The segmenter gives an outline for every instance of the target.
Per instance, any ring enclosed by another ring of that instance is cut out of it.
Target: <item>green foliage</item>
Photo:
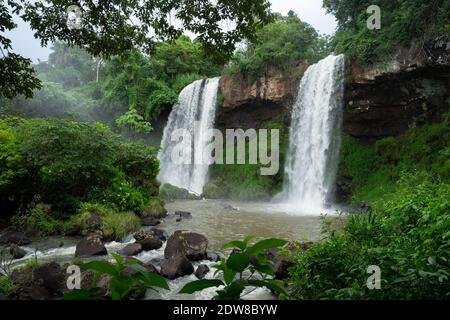
[[[449,143],[450,139],[450,126],[444,121],[440,123],[427,125],[417,128],[411,129],[401,136],[396,138],[390,137],[382,139],[371,145],[365,145],[348,136],[344,136],[342,142],[339,176],[349,176],[352,180],[353,203],[372,202],[380,197],[384,197],[396,190],[401,172],[428,171],[433,177],[442,179],[444,181],[449,181],[450,177]]]
[[[164,202],[161,198],[157,197],[153,197],[148,200],[146,207],[144,208],[140,214],[143,217],[150,217],[161,218],[165,216],[166,215],[166,211],[164,207]]]
[[[449,273],[450,267],[449,253],[450,239],[449,231],[450,225],[450,204],[448,196],[450,192],[450,184],[434,182],[422,174],[416,175],[402,175],[400,187],[390,195],[389,201],[384,201],[372,211],[362,214],[351,215],[343,232],[334,234],[327,239],[315,245],[305,253],[297,256],[295,267],[291,269],[291,277],[294,282],[293,293],[296,298],[305,299],[444,299],[449,297],[450,291]],[[367,276],[366,269],[370,265],[378,265],[381,269],[381,290],[369,290],[366,285]]]
[[[111,276],[108,290],[111,294],[112,300],[121,300],[128,299],[133,292],[148,289],[156,290],[156,288],[169,289],[165,279],[161,276],[155,273],[148,272],[146,268],[140,265],[137,260],[128,259],[126,260],[120,256],[112,253],[116,263],[112,263],[105,261],[93,261],[79,265],[82,270],[94,270],[97,274],[97,279],[103,275],[107,275]],[[101,288],[94,287],[90,289],[80,289],[69,292],[64,295],[64,300],[75,300],[100,299],[99,293]],[[132,267],[136,272],[134,275],[128,276],[123,275],[123,272],[126,267]]]
[[[276,248],[285,245],[287,241],[276,239],[268,239],[257,242],[253,245],[249,245],[249,241],[254,237],[248,236],[242,241],[232,241],[224,245],[224,249],[237,249],[237,252],[232,253],[227,259],[222,258],[221,262],[213,266],[216,270],[215,274],[221,273],[224,281],[216,279],[210,280],[206,279],[194,281],[187,284],[181,289],[180,293],[186,293],[190,294],[211,287],[216,287],[223,286],[223,288],[217,290],[214,299],[221,300],[239,300],[245,287],[266,287],[274,291],[279,294],[286,294],[283,288],[278,285],[277,281],[272,279],[273,273],[268,261],[264,254],[264,250],[271,248]],[[256,258],[257,263],[251,264],[250,262],[252,257]]]
[[[141,50],[147,53],[153,52],[159,40],[174,40],[187,31],[195,35],[203,49],[216,60],[223,62],[232,55],[236,43],[245,38],[253,38],[255,31],[271,20],[270,3],[266,0],[245,0],[237,2],[220,0],[214,3],[197,0],[186,3],[166,2],[162,1],[142,4],[135,1],[122,1],[120,6],[110,1],[100,3],[84,2],[78,4],[82,13],[80,27],[75,30],[67,27],[67,7],[56,0],[47,0],[36,2],[21,0],[9,0],[7,4],[2,2],[0,6],[0,31],[13,31],[17,26],[13,19],[14,14],[30,25],[35,37],[45,46],[58,40],[84,49],[93,56],[102,56],[106,58],[117,55],[125,56],[132,50]],[[0,46],[3,56],[0,60],[0,75],[3,80],[0,86],[0,94],[9,98],[19,94],[31,97],[34,89],[39,88],[40,82],[35,76],[30,60],[12,52],[11,40],[3,33],[0,37]],[[82,74],[78,74],[79,69],[70,67],[62,73],[64,81],[70,83],[82,79]],[[175,12],[179,23],[173,24],[166,18]],[[64,57],[75,65],[79,61],[69,55]],[[222,28],[225,21],[234,27],[226,29]],[[61,55],[56,55],[53,59],[57,62]]]
[[[409,47],[414,39],[422,46],[426,41],[450,34],[446,25],[449,20],[450,5],[448,1],[442,0],[423,1],[419,0],[379,0],[375,1],[369,0],[358,1],[348,0],[324,0],[323,5],[328,12],[334,14],[338,22],[338,30],[332,43],[337,52],[344,52],[348,57],[357,59],[361,63],[373,63],[387,58],[400,46]],[[365,10],[371,5],[378,5],[381,10],[381,30],[368,30],[367,21],[370,15]]]
[[[166,200],[183,199],[187,199],[196,200],[201,199],[196,195],[191,193],[190,194],[188,190],[181,188],[168,184],[163,184],[160,188],[160,196],[161,198]]]
[[[138,230],[141,224],[139,217],[132,212],[119,212],[112,208],[98,203],[82,203],[80,207],[79,212],[77,215],[71,217],[70,222],[70,227],[77,226],[86,234],[94,230],[89,230],[90,226],[86,223],[93,213],[94,214],[101,219],[103,225],[101,228],[105,238],[121,241],[127,235]]]
[[[12,217],[11,222],[16,226],[31,226],[40,232],[40,236],[46,236],[55,235],[59,234],[64,231],[65,225],[62,221],[54,217],[53,216],[50,206],[42,203],[39,203],[35,205],[32,204],[24,213]]]
[[[7,296],[15,289],[15,286],[8,276],[0,276],[0,294]]]
[[[69,215],[75,212],[81,202],[94,200],[105,203],[122,211],[133,211],[137,213],[144,208],[149,197],[157,195],[158,186],[156,176],[159,165],[153,149],[141,144],[125,143],[105,126],[99,123],[88,124],[64,120],[25,120],[18,118],[7,118],[0,121],[0,201],[3,207],[2,214],[7,216],[19,211],[26,214],[29,203],[44,203],[51,206],[56,218]]]
[[[273,69],[286,73],[290,72],[295,62],[299,60],[306,60],[310,63],[314,62],[325,56],[329,52],[323,47],[326,40],[318,35],[314,28],[308,24],[301,21],[294,12],[290,11],[286,17],[278,15],[276,21],[265,26],[256,33],[256,41],[247,43],[247,48],[239,51],[233,56],[232,61],[225,71],[227,73],[234,73],[238,72],[253,77],[261,76]]]
[[[332,232],[330,237],[316,244],[304,254],[298,256],[295,266],[291,270],[293,297],[301,299],[444,299],[449,298],[450,290],[449,278],[450,262],[449,250],[450,204],[448,195],[450,194],[448,155],[450,132],[448,121],[444,119],[442,123],[426,125],[422,127],[411,129],[401,136],[382,139],[371,145],[365,145],[349,137],[343,139],[340,175],[352,178],[353,202],[357,204],[362,202],[369,203],[372,209],[365,213],[351,214],[342,232]],[[381,269],[381,290],[369,290],[365,284],[369,275],[365,272],[369,265],[378,265]]]

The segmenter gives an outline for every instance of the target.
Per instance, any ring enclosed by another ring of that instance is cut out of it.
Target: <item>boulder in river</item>
[[[176,231],[168,239],[164,254],[166,259],[178,255],[185,255],[189,260],[193,261],[197,261],[202,260],[207,258],[207,253],[208,241],[206,237],[200,234],[187,231]]]
[[[160,224],[160,220],[153,217],[145,217],[141,219],[141,224],[144,226],[155,226],[159,224]]]
[[[165,241],[167,238],[167,233],[163,230],[155,228],[151,228],[153,229],[143,229],[137,232],[133,235],[137,242],[150,238],[157,238],[161,240],[161,241]]]
[[[20,259],[24,257],[27,253],[24,249],[15,244],[12,244],[9,249],[10,253],[14,259]]]
[[[135,274],[139,272],[134,268],[131,266],[126,266],[122,272],[121,275],[127,277],[135,275]],[[151,263],[145,264],[140,261],[136,261],[138,262],[136,263],[142,266],[149,272],[155,273],[159,274],[159,273],[155,266],[152,264]]]
[[[169,279],[175,279],[175,278],[187,275],[194,273],[194,268],[191,262],[183,255],[179,254],[180,255],[171,256],[170,258],[166,259],[162,262],[161,269],[161,275]]]
[[[120,254],[126,256],[134,256],[138,254],[143,251],[142,245],[139,243],[133,243],[126,245],[124,248],[119,251]]]
[[[107,254],[107,250],[99,237],[95,235],[92,235],[82,240],[77,244],[76,248],[75,257],[89,257],[96,256],[105,255]]]
[[[163,243],[162,242],[160,239],[155,237],[156,238],[147,238],[138,242],[142,247],[142,250],[146,251],[153,250],[161,248]]]
[[[199,279],[203,279],[210,270],[208,266],[204,264],[200,264],[197,268],[195,272],[195,276]]]
[[[176,210],[175,215],[181,218],[192,218],[192,216],[191,212],[185,211],[177,211]]]
[[[208,251],[206,257],[207,260],[211,261],[216,262],[220,261],[220,255],[214,252],[210,251]]]

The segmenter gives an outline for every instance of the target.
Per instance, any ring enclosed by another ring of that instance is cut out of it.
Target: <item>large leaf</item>
[[[244,253],[235,253],[230,256],[227,260],[227,266],[228,268],[238,272],[242,272],[247,268],[250,263],[250,259],[248,255]]]
[[[217,287],[225,284],[221,280],[213,279],[201,279],[203,280],[198,280],[188,283],[181,289],[179,293],[184,293],[191,294],[195,292],[200,291],[206,288],[213,287]]]
[[[242,292],[245,288],[244,284],[240,281],[236,281],[223,290],[219,290],[217,293],[218,295],[218,299],[223,300],[239,300]]]
[[[232,241],[225,244],[223,246],[224,249],[228,249],[239,248],[241,250],[245,250],[247,245],[244,241],[234,240],[236,241]]]
[[[223,271],[224,280],[226,284],[230,284],[234,279],[237,273],[237,271],[230,269],[225,266],[225,269]]]
[[[94,270],[102,273],[106,273],[113,276],[118,276],[119,272],[118,271],[114,265],[108,262],[104,261],[90,261],[92,262],[85,263],[80,266],[82,270]]]
[[[285,240],[272,238],[270,239],[266,239],[258,242],[252,246],[247,249],[247,253],[250,254],[256,254],[266,249],[279,247],[283,246],[287,243],[289,243]]]
[[[277,284],[274,280],[247,280],[247,284],[250,285],[258,287],[265,287],[274,291],[278,293],[281,293],[287,295],[287,294],[284,289]]]
[[[138,279],[144,282],[146,286],[151,287],[157,287],[169,290],[170,289],[165,278],[155,273],[149,272],[143,266],[139,265],[132,265],[131,267],[140,272],[139,273],[136,277]]]

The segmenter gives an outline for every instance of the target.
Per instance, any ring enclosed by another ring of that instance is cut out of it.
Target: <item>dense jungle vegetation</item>
[[[71,38],[66,35],[54,43],[48,61],[39,63],[30,71],[29,61],[12,61],[14,56],[0,58],[1,78],[8,79],[0,88],[0,217],[5,223],[35,228],[42,235],[60,234],[76,228],[85,228],[87,213],[93,210],[100,213],[106,225],[109,239],[118,239],[139,227],[138,215],[160,216],[164,210],[156,177],[159,167],[156,155],[164,119],[184,86],[200,78],[239,72],[254,78],[276,70],[287,74],[295,61],[304,60],[313,63],[332,52],[343,53],[362,64],[384,61],[400,47],[407,47],[417,41],[423,43],[449,34],[450,1],[388,0],[355,1],[324,0],[324,6],[338,21],[337,33],[331,37],[321,35],[291,12],[287,16],[275,15],[270,18],[264,14],[261,24],[251,20],[244,28],[245,45],[232,54],[229,43],[219,42],[230,55],[216,59],[203,37],[193,40],[176,32],[172,40],[153,41],[151,54],[117,43],[111,56],[102,55],[104,39],[97,39],[89,46],[78,38],[68,45],[63,41]],[[290,269],[289,294],[299,299],[450,299],[450,113],[439,122],[411,129],[399,137],[388,137],[368,146],[348,136],[343,137],[340,174],[351,178],[351,204],[355,212],[346,217],[346,226],[341,230],[335,230],[325,224],[326,237],[304,253],[294,255],[295,265]],[[280,191],[283,179],[282,170],[275,178],[261,177],[255,165],[231,166],[213,166],[211,174],[216,180],[207,186],[204,194],[213,198],[264,199]],[[380,5],[383,15],[383,28],[377,32],[366,28],[366,8],[372,4]],[[367,265],[379,265],[382,270],[382,290],[368,290],[365,285]],[[280,136],[282,160],[287,150],[287,132],[282,119],[274,119],[265,127],[283,129]],[[34,15],[29,16],[46,40],[58,39],[46,34]],[[0,277],[0,288],[9,285],[4,276]],[[1,36],[0,45],[7,48],[9,40]],[[17,79],[18,75],[28,79],[32,74],[36,81]],[[75,45],[85,45],[85,51]],[[16,68],[28,71],[12,72]],[[365,210],[358,209],[363,203]]]

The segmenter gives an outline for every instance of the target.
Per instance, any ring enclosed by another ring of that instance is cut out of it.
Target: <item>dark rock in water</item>
[[[31,243],[31,239],[27,236],[25,232],[15,229],[7,229],[7,230],[3,232],[0,236],[0,244],[9,244],[26,245]]]
[[[12,255],[14,259],[20,259],[24,257],[27,253],[26,251],[17,245],[16,244],[12,244],[9,249],[11,255]]]
[[[233,206],[229,204],[224,204],[223,207],[224,210],[235,211],[239,211],[239,208]]]
[[[208,241],[206,237],[200,234],[194,233],[187,231],[175,231],[175,233],[170,236],[167,242],[164,254],[166,259],[172,256],[181,255],[185,255],[189,260],[193,261],[197,261],[202,260],[206,258],[206,252],[208,244]]]
[[[208,266],[204,264],[202,264],[198,266],[196,271],[195,272],[195,276],[199,279],[203,279],[209,271],[210,270]]]
[[[278,260],[274,266],[273,269],[275,275],[275,279],[284,279],[288,278],[289,274],[289,267],[290,269],[295,264],[286,257],[283,258]]]
[[[180,222],[182,220],[181,217],[177,217],[179,218],[176,218],[176,222]]]
[[[89,257],[96,256],[105,255],[107,254],[107,250],[101,240],[98,236],[89,236],[78,243],[76,247],[75,257]]]
[[[130,266],[126,266],[122,272],[121,275],[127,277],[134,275],[139,272],[136,269]],[[148,272],[157,273],[157,274],[159,273],[155,266],[149,263],[150,264],[145,264],[139,261],[137,263],[145,268]]]
[[[146,217],[141,219],[141,224],[144,226],[155,226],[159,224],[160,224],[160,220],[157,219],[152,217]]]
[[[119,254],[126,256],[133,256],[139,254],[143,249],[141,244],[139,243],[133,243],[126,245],[124,248],[119,251]]]
[[[44,264],[36,267],[33,272],[34,281],[35,281],[42,285],[47,289],[50,294],[55,295],[60,294],[64,290],[65,286],[65,273],[59,264],[55,262]]]
[[[160,258],[154,258],[150,260],[150,264],[157,266],[161,266],[161,265],[164,261],[164,259]]]
[[[169,279],[175,279],[175,278],[187,275],[194,273],[194,268],[190,261],[183,255],[179,254],[180,255],[171,256],[170,258],[166,259],[162,262],[161,269],[161,275]]]
[[[265,256],[269,261],[272,267],[276,279],[286,279],[289,275],[289,270],[294,264],[294,263],[289,255],[280,255],[280,248],[272,248],[265,250]],[[285,247],[293,254],[298,253],[300,249],[302,253],[303,252],[309,249],[313,244],[314,243],[310,241],[306,242],[291,242]]]
[[[216,262],[220,261],[220,257],[217,253],[209,251],[208,250],[206,257],[207,260],[211,261]]]
[[[151,230],[160,240],[164,242],[165,241],[167,240],[168,236],[167,232],[161,229],[153,228]]]
[[[167,238],[167,234],[164,230],[155,228],[151,228],[153,229],[148,229],[137,231],[133,236],[136,240],[138,242],[142,241],[146,239],[151,239],[156,238],[164,242]]]
[[[181,218],[192,218],[192,214],[190,212],[184,211],[176,211],[175,214],[176,215],[180,217]]]
[[[162,242],[160,239],[156,238],[147,238],[138,242],[142,247],[142,250],[146,251],[158,249],[162,247]]]

